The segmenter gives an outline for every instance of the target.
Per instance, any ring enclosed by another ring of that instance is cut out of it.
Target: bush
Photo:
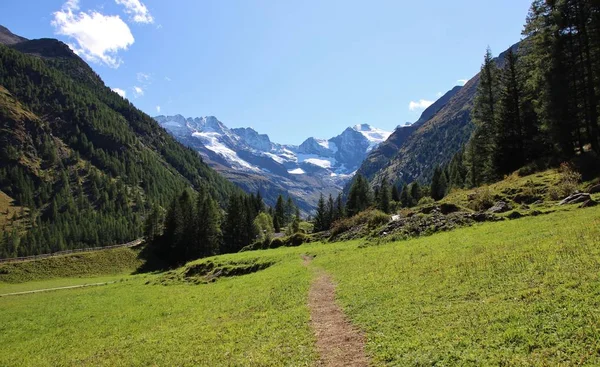
[[[475,190],[475,192],[469,195],[469,208],[470,208],[476,211],[481,211],[486,210],[490,208],[494,205],[494,199],[491,191],[488,186],[484,186]]]
[[[434,204],[435,202],[435,200],[429,196],[425,197],[424,197],[419,200],[418,205],[420,206]]]
[[[274,248],[278,248],[284,246],[285,244],[284,240],[281,238],[273,238],[271,242],[269,248],[274,249]]]
[[[309,242],[309,238],[307,235],[300,233],[295,233],[295,234],[291,236],[287,239],[286,244],[288,246],[299,246],[305,243]]]
[[[336,236],[351,229],[351,228],[366,224],[367,224],[370,229],[375,228],[389,222],[391,216],[379,210],[371,210],[363,211],[352,217],[348,218],[344,218],[337,221],[333,223],[331,233],[332,231],[332,236]]]
[[[568,196],[576,192],[582,177],[580,173],[575,170],[574,167],[567,163],[561,163],[559,170],[560,179],[557,185],[553,186],[549,189],[549,195],[552,200],[559,200]]]

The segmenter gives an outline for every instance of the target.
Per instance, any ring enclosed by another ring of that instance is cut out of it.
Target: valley
[[[295,247],[227,255],[196,261],[173,273],[116,276],[117,282],[102,286],[5,297],[0,297],[3,352],[0,357],[0,363],[7,366],[29,364],[44,365],[213,365],[225,362],[235,365],[311,365],[319,359],[309,321],[308,294],[310,284],[318,278],[316,267],[330,274],[336,286],[336,300],[352,323],[365,334],[365,351],[374,365],[396,364],[413,365],[432,362],[468,365],[525,364],[598,363],[598,355],[588,353],[596,347],[594,320],[599,300],[593,291],[598,283],[600,211],[596,208],[572,209],[537,217],[483,224],[421,238],[377,245],[362,240],[325,244],[317,243]],[[255,273],[197,283],[204,275],[185,275],[188,269],[202,263],[251,264],[267,261],[274,264]],[[0,275],[0,293],[28,288],[30,283],[6,283],[6,275]],[[309,268],[303,265],[303,254],[314,257]],[[72,282],[86,283],[86,273],[80,279],[72,278]]]
[[[196,1],[119,0],[104,2],[26,0],[2,3],[0,39],[0,366],[571,366],[600,366],[600,4],[591,0],[511,0],[483,4],[477,0],[343,4],[325,2],[271,3]]]

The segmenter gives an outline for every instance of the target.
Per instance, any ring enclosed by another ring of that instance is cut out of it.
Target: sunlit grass
[[[569,211],[494,223],[487,223],[421,238],[375,246],[364,240],[239,253],[191,262],[184,268],[167,273],[119,277],[119,282],[104,286],[0,298],[0,366],[99,365],[112,366],[125,365],[284,366],[313,365],[317,359],[306,305],[312,270],[303,266],[299,255],[306,253],[316,256],[311,266],[323,268],[330,273],[338,284],[337,297],[351,321],[367,333],[367,350],[375,365],[413,366],[492,365],[600,365],[600,208],[580,209],[571,206]],[[220,264],[273,263],[270,267],[247,275],[218,279],[215,283],[199,284],[184,277],[188,268],[210,261]],[[32,288],[42,282],[20,284]],[[54,278],[45,284],[67,281]]]

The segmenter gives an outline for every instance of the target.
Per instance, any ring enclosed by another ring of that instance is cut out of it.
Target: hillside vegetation
[[[5,231],[0,241],[0,257],[22,256],[85,247],[105,246],[129,241],[141,236],[143,219],[152,208],[166,205],[185,188],[204,189],[223,206],[231,194],[241,191],[207,166],[195,152],[179,144],[151,118],[108,88],[92,69],[61,42],[49,38],[18,43],[10,46],[0,45],[0,190],[14,200],[14,205],[27,208],[17,231]]]
[[[376,245],[364,240],[246,252],[198,260],[172,272],[131,277],[128,281],[98,287],[0,298],[0,344],[5,347],[0,359],[2,365],[54,365],[69,364],[92,365],[213,365],[227,363],[234,365],[312,365],[317,359],[306,305],[308,288],[313,272],[302,265],[301,254],[314,255],[314,265],[330,272],[338,285],[337,296],[350,320],[367,334],[366,349],[374,365],[547,365],[598,365],[597,342],[600,272],[600,211],[598,207],[584,209],[568,206],[566,210],[540,216],[482,224],[421,238]]]
[[[140,257],[140,250],[137,248],[118,248],[99,251],[66,255],[59,256],[36,260],[5,263],[0,263],[0,283],[20,283],[38,280],[43,280],[57,278],[79,278],[118,274],[131,274],[137,270],[144,262]]]

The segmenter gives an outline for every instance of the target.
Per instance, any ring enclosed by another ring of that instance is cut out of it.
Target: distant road
[[[117,281],[113,281],[109,282],[95,283],[78,285],[59,287],[42,289],[27,291],[8,293],[4,294],[0,294],[0,297],[11,296],[30,294],[35,293],[51,291],[69,289],[81,288],[93,286],[98,286],[111,284],[116,282]]]
[[[133,247],[141,244],[144,240],[142,237],[133,241],[124,244],[102,247],[87,248],[79,249],[67,250],[48,254],[44,254],[25,257],[10,258],[0,259],[0,263],[17,262],[36,260],[46,258],[64,255],[71,254],[90,252],[119,248],[128,247]]]

